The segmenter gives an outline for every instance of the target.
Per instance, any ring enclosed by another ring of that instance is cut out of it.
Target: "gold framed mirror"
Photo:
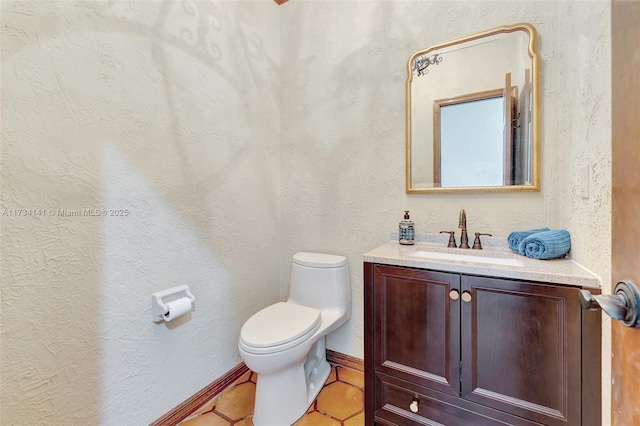
[[[521,23],[502,27],[436,45],[412,54],[407,63],[406,101],[406,193],[540,191],[539,82],[539,57],[536,49],[537,33],[531,24]]]

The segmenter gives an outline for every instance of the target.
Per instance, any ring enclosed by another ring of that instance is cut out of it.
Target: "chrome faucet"
[[[459,223],[458,227],[462,229],[461,232],[460,248],[466,248],[466,249],[470,248],[468,244],[468,239],[466,223],[466,213],[464,209],[463,208],[460,212],[459,217]]]

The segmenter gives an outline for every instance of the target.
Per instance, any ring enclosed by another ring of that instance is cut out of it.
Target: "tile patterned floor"
[[[364,380],[363,373],[358,371],[339,366],[332,366],[331,373],[319,395],[303,417],[294,424],[294,426],[364,426],[363,402]],[[221,393],[207,402],[190,416],[178,425],[182,426],[252,426],[251,417],[253,413],[255,392],[256,374],[249,371]]]

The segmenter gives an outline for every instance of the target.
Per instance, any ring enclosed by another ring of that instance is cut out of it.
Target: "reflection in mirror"
[[[517,87],[512,87],[509,91],[500,89],[434,101],[434,151],[433,155],[434,165],[434,187],[460,187],[468,185],[468,181],[473,181],[476,185],[485,187],[520,184],[525,180],[522,175],[522,156],[529,152],[529,147],[517,148],[517,107],[516,103]]]
[[[527,23],[500,28],[438,45],[413,53],[407,64],[407,193],[506,191],[539,191],[538,80],[538,58],[535,49],[535,29]]]
[[[434,104],[434,186],[451,187],[466,186],[469,179],[481,186],[501,186],[504,180],[504,163],[505,149],[504,145],[492,143],[492,141],[501,139],[503,132],[504,100],[501,89],[496,96],[461,102],[444,102],[437,99]]]

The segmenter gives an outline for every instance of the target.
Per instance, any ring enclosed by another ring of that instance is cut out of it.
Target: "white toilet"
[[[260,311],[247,320],[241,330],[239,342],[239,352],[246,365],[258,375],[253,422],[254,426],[284,426],[291,425],[302,416],[316,397],[330,373],[330,366],[326,360],[325,336],[346,322],[350,315],[351,300],[349,272],[346,257],[327,254],[301,252],[294,255],[291,270],[289,298],[286,302],[279,302]]]

